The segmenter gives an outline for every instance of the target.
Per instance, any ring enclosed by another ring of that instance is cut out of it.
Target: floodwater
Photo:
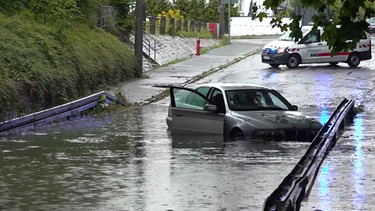
[[[308,147],[308,143],[282,142],[266,142],[258,140],[231,142],[223,144],[221,138],[211,138],[205,143],[206,137],[200,138],[201,147],[189,142],[190,138],[172,137],[167,128],[165,121],[168,107],[164,104],[156,104],[136,108],[126,109],[97,117],[89,117],[71,122],[59,123],[15,136],[0,138],[0,186],[1,192],[0,209],[34,210],[38,209],[49,210],[261,210],[265,199],[279,184],[295,165]]]
[[[265,199],[272,193],[300,159],[308,147],[310,143],[282,142],[275,142],[252,140],[223,143],[220,137],[188,137],[169,133],[165,120],[167,113],[167,101],[164,101],[138,108],[129,108],[100,116],[88,117],[71,122],[58,123],[14,136],[0,137],[0,210],[179,210],[262,210]],[[256,55],[206,78],[201,82],[247,82],[268,86],[280,91],[289,101],[299,106],[301,112],[316,118],[323,123],[327,121],[333,111],[344,98],[356,100],[356,106],[364,106],[364,111],[356,116],[353,123],[346,128],[333,149],[328,155],[317,174],[316,181],[308,198],[302,202],[302,210],[370,210],[375,203],[374,140],[375,135],[374,110],[374,72],[372,68],[373,60],[363,62],[363,68],[349,68],[344,65],[333,67],[318,65],[303,66],[292,70],[281,68],[264,68]]]

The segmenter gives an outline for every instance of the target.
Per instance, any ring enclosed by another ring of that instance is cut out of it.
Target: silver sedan
[[[257,85],[226,83],[217,83],[213,84],[202,84],[193,88],[170,86],[170,97],[171,101],[168,114],[166,121],[169,129],[175,132],[180,132],[192,134],[202,134],[223,135],[224,140],[234,140],[252,138],[270,139],[278,141],[312,141],[323,125],[315,119],[307,116],[297,111],[298,107],[288,102],[280,93],[273,89]]]

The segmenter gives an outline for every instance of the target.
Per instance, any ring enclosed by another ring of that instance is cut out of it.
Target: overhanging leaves
[[[324,32],[321,39],[327,41],[328,46],[332,49],[332,53],[335,54],[338,52],[351,50],[355,48],[359,40],[364,37],[366,32],[369,32],[368,24],[365,20],[375,14],[375,1],[373,0],[323,0],[296,0],[296,5],[299,5],[304,8],[311,8],[316,10],[316,14],[312,18],[313,25],[316,29],[319,26],[324,28]],[[273,17],[271,23],[272,27],[279,27],[282,32],[290,30],[292,38],[296,40],[300,39],[302,37],[301,26],[300,22],[303,14],[294,14],[291,18],[291,22],[287,23],[282,23],[282,17]],[[265,0],[263,6],[267,9],[275,11],[279,8],[284,1],[282,0]],[[262,12],[258,12],[258,7],[256,3],[253,7],[253,19],[257,18],[261,21],[266,17],[266,13]],[[330,14],[328,17],[326,13]]]

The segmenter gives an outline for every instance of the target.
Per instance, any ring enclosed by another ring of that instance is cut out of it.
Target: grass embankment
[[[26,113],[61,104],[109,87],[127,79],[134,77],[136,65],[136,61],[133,52],[116,37],[99,28],[87,26],[83,24],[61,30],[54,26],[48,26],[29,21],[21,18],[10,18],[0,13],[0,122],[7,111],[17,111],[22,113]]]

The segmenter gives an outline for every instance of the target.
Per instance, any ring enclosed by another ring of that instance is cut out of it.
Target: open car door
[[[216,106],[209,103],[208,99],[203,95],[197,91],[188,88],[182,87],[174,87],[170,87],[171,111],[172,123],[171,127],[172,131],[186,132],[193,133],[208,134],[223,135],[224,131],[224,114],[216,113]]]

